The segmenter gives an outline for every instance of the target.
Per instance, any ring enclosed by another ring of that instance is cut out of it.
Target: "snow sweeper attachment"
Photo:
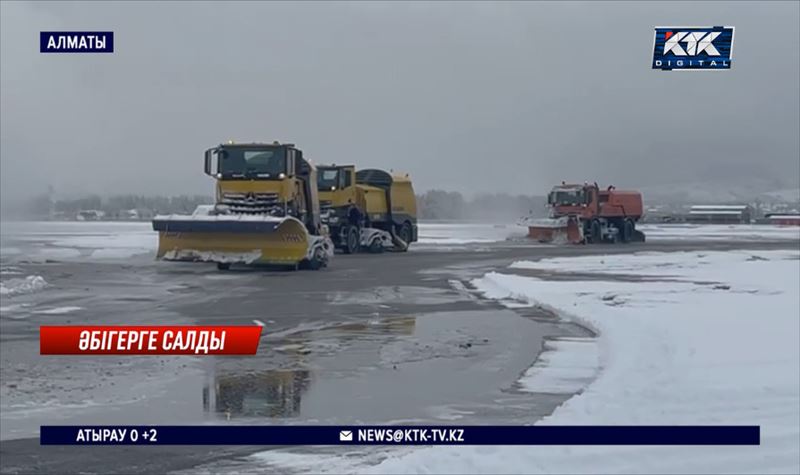
[[[269,143],[236,144],[230,143],[207,150],[205,156],[205,173],[216,179],[216,205],[200,205],[192,215],[178,215],[158,216],[153,220],[153,227],[159,234],[158,258],[166,260],[217,262],[219,269],[227,269],[233,264],[260,264],[296,268],[318,269],[326,266],[333,253],[333,245],[320,218],[320,208],[316,182],[316,169],[293,144]]]
[[[265,265],[298,268],[318,269],[326,266],[333,251],[333,244],[327,237],[310,235],[304,224],[296,218],[255,215],[215,214],[212,206],[200,206],[191,216],[179,215],[157,216],[153,221],[153,229],[159,232],[158,258],[171,261],[215,262],[223,270],[234,264]]]
[[[578,244],[584,241],[583,229],[579,222],[578,218],[564,216],[557,218],[546,218],[525,221],[529,229],[529,237],[543,243],[561,243]]]

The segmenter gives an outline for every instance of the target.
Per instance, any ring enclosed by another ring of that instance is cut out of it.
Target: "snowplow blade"
[[[254,216],[211,215],[199,217],[191,216],[169,215],[156,217],[153,221],[153,229],[159,232],[159,243],[156,258],[173,261],[194,261],[215,262],[223,264],[240,264],[297,265],[308,258],[312,241],[317,242],[308,233],[303,223],[293,217],[281,218]]]
[[[578,244],[584,242],[583,230],[576,218],[564,218],[554,218],[533,220],[528,223],[529,232],[527,236],[543,243],[563,243]]]

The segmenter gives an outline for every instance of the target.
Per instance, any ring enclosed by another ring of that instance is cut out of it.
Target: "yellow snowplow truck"
[[[233,264],[261,264],[300,268],[318,269],[326,266],[333,253],[333,243],[323,232],[316,181],[316,169],[313,164],[303,158],[303,152],[292,144],[273,142],[274,143],[224,144],[207,150],[205,154],[205,173],[216,179],[216,204],[199,206],[192,215],[177,215],[157,216],[153,221],[153,229],[159,232],[158,258],[166,260],[216,262],[220,269],[227,269]]]
[[[411,242],[417,241],[417,222],[416,201],[413,188],[408,175],[392,174],[382,170],[368,169],[357,171],[353,165],[331,165],[318,167],[317,185],[320,197],[322,222],[328,226],[334,246],[349,254],[363,250],[376,253],[386,250],[406,251]]]

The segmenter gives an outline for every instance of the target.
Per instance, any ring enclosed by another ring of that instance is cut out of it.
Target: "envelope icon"
[[[341,441],[352,441],[353,439],[353,431],[351,430],[340,430],[339,439]]]

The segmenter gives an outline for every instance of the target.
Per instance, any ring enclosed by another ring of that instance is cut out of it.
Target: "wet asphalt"
[[[532,423],[551,412],[569,396],[523,393],[514,383],[536,359],[546,338],[562,336],[592,336],[589,331],[535,308],[508,309],[471,292],[469,280],[492,270],[504,270],[511,262],[559,256],[659,251],[797,248],[796,242],[693,242],[681,241],[609,246],[539,246],[524,242],[476,244],[380,255],[336,256],[329,269],[294,272],[244,268],[221,273],[213,265],[155,262],[148,256],[138,256],[123,262],[14,262],[26,274],[42,275],[50,285],[45,292],[13,298],[21,312],[0,319],[1,425],[0,473],[162,473],[199,467],[261,451],[267,447],[59,447],[38,445],[38,426],[45,424],[353,424],[365,423],[496,424]],[[46,324],[252,324],[255,320],[266,328],[256,357],[47,357],[38,355],[38,326]],[[37,308],[76,306],[82,310],[60,315],[36,313]]]

